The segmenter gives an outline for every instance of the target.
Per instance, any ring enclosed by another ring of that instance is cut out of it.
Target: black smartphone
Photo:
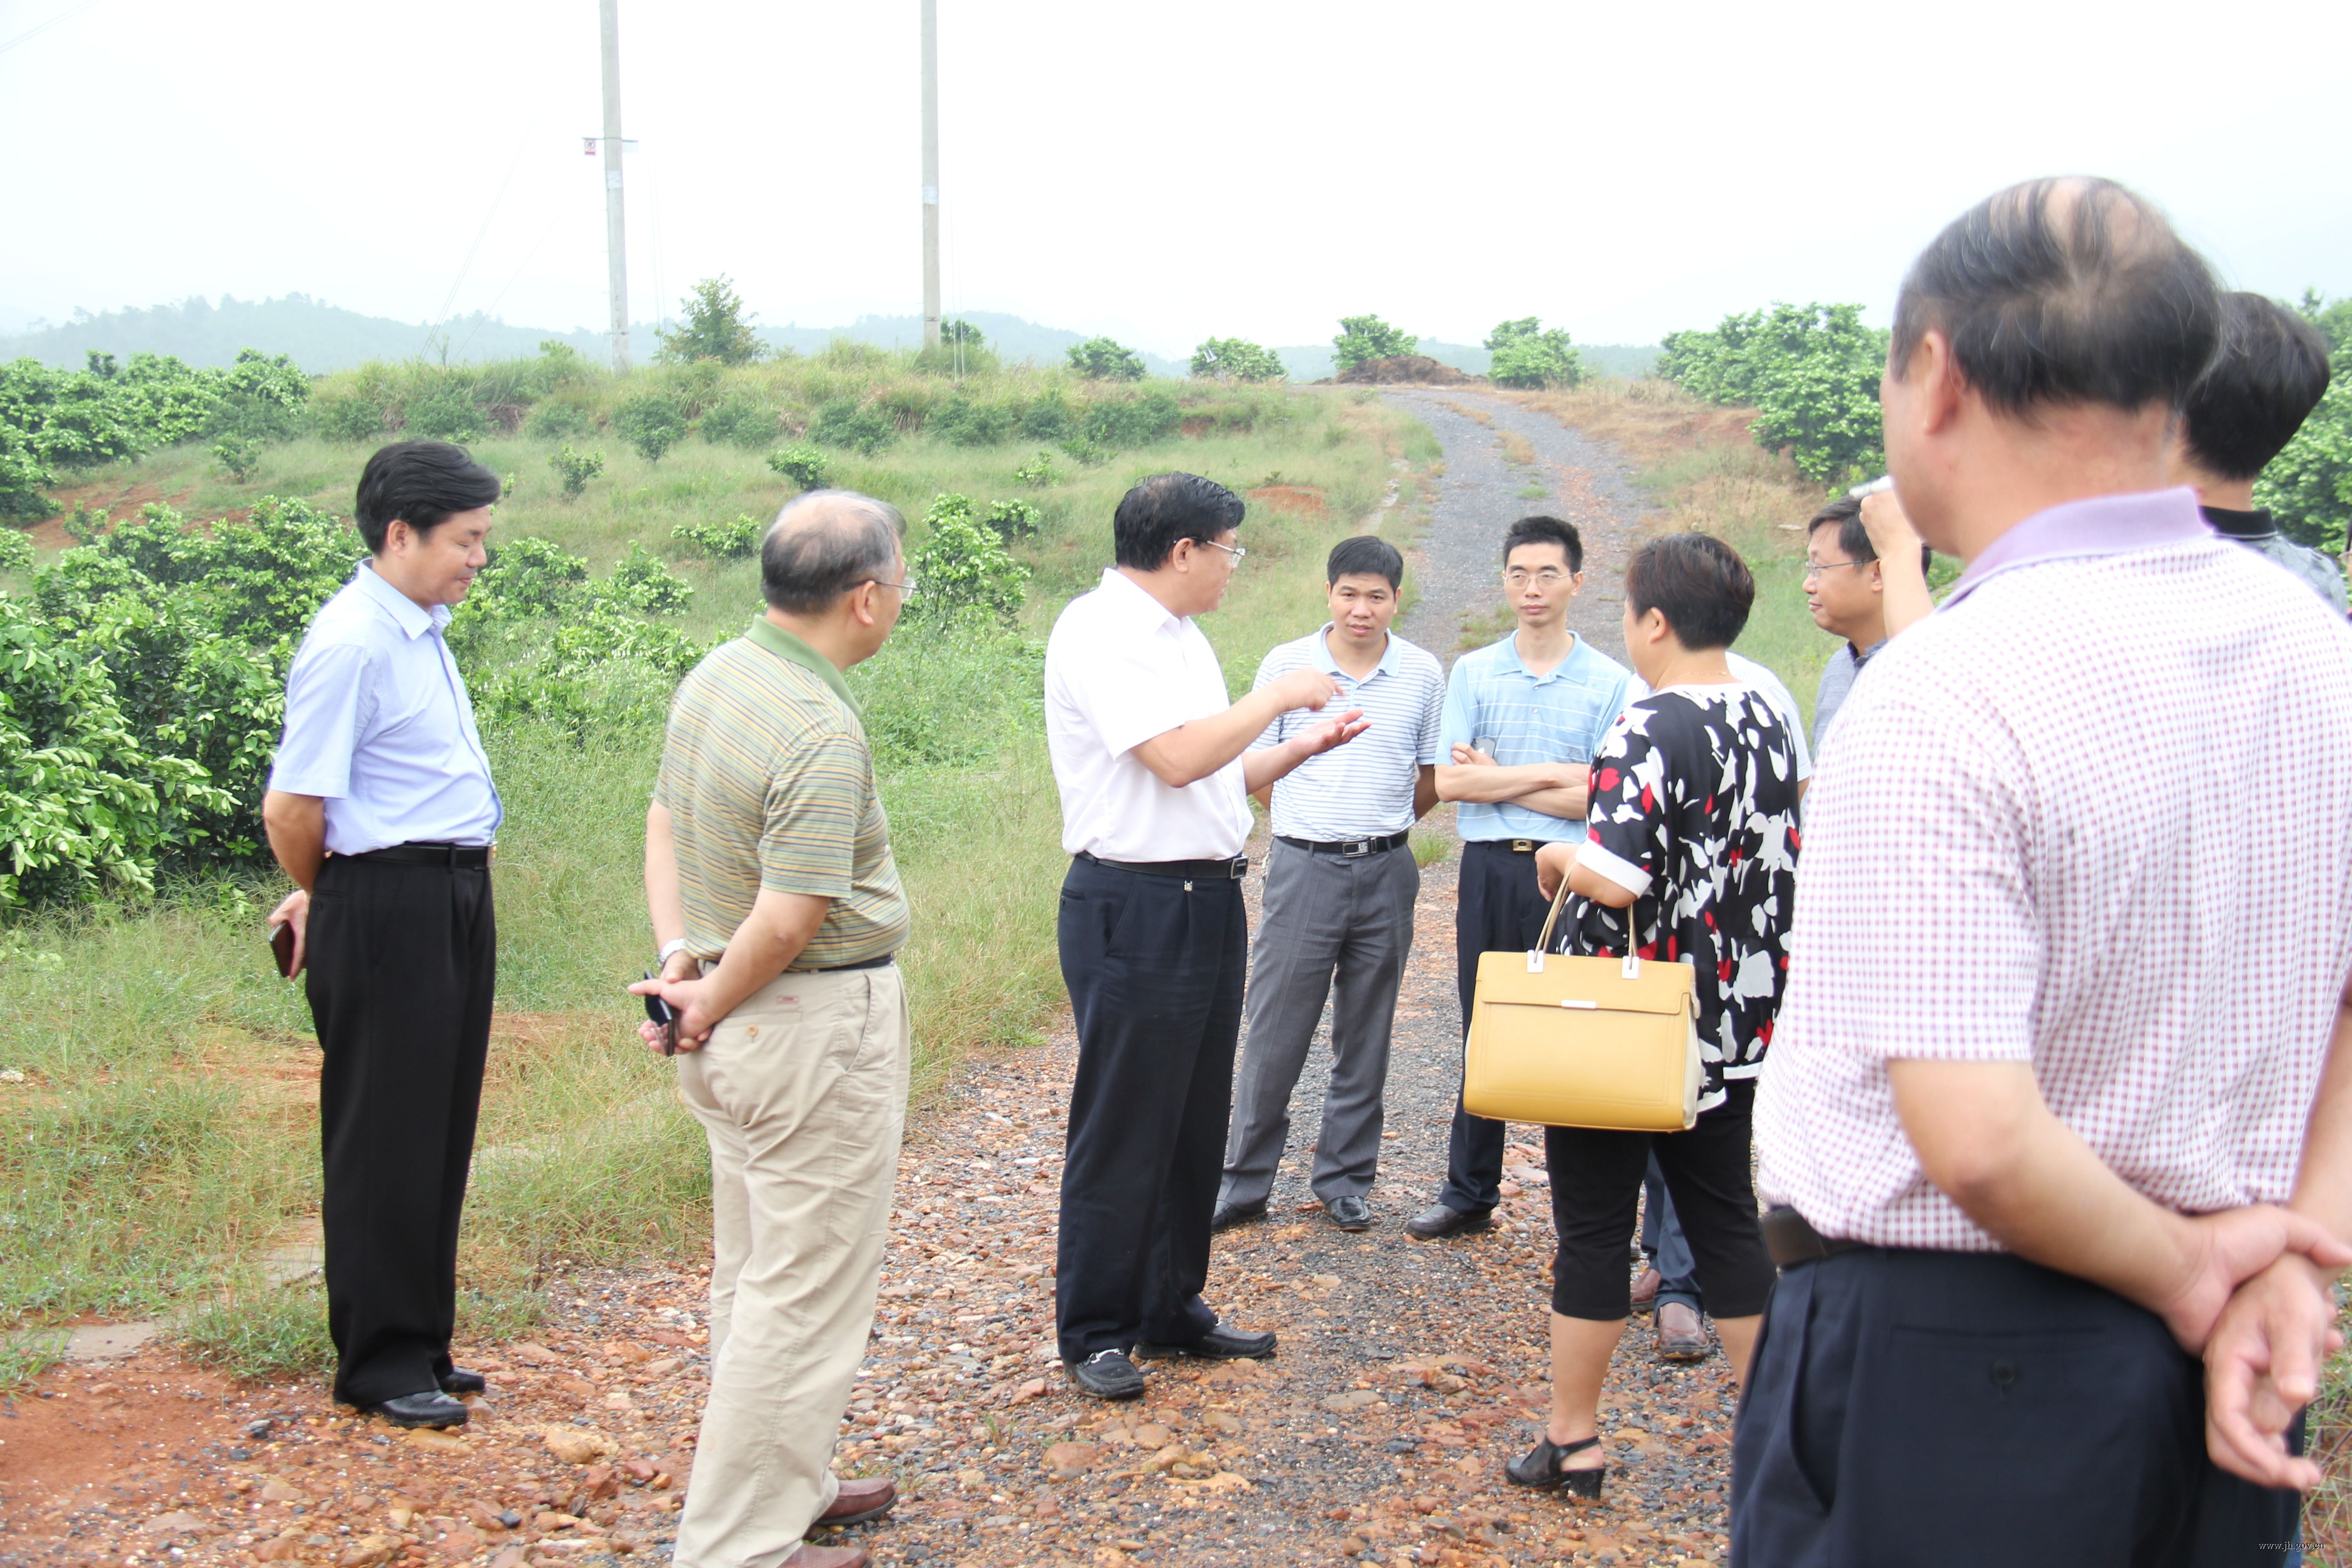
[[[675,1056],[677,1045],[677,1018],[675,1011],[659,994],[647,993],[642,998],[648,1019],[662,1029],[662,1048],[664,1056]],[[644,973],[644,980],[651,981],[656,978],[655,973],[649,970]]]
[[[291,978],[293,971],[295,935],[291,922],[278,921],[271,926],[270,945],[278,971],[282,978]]]

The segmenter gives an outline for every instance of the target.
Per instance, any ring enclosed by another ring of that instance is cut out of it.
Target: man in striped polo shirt
[[[1349,707],[1362,709],[1370,725],[1355,742],[1310,759],[1268,787],[1273,830],[1261,921],[1251,959],[1245,1036],[1214,1230],[1263,1215],[1289,1128],[1288,1105],[1328,995],[1333,1003],[1332,1063],[1310,1185],[1339,1229],[1360,1232],[1372,1223],[1366,1195],[1376,1178],[1394,1006],[1412,939],[1420,872],[1407,844],[1411,825],[1433,805],[1445,679],[1434,656],[1391,632],[1404,563],[1395,547],[1370,534],[1340,541],[1326,561],[1330,621],[1313,635],[1274,647],[1260,665],[1253,689],[1263,689],[1302,668],[1323,671]],[[1250,750],[1274,749],[1321,720],[1304,710],[1276,716]]]
[[[1583,553],[1579,531],[1564,521],[1538,514],[1515,521],[1503,537],[1504,586],[1519,625],[1510,637],[1460,658],[1451,672],[1442,729],[1448,760],[1435,769],[1439,797],[1459,803],[1456,823],[1464,846],[1457,903],[1457,982],[1463,1027],[1468,1029],[1480,953],[1532,949],[1549,907],[1536,885],[1535,851],[1546,842],[1584,839],[1588,761],[1627,703],[1630,672],[1567,628],[1567,608],[1581,584]],[[1498,1200],[1506,1126],[1468,1113],[1457,1102],[1449,1145],[1448,1176],[1436,1203],[1406,1226],[1414,1235],[1427,1238],[1486,1230]]]
[[[675,1556],[679,1568],[863,1568],[863,1548],[799,1545],[808,1528],[876,1518],[896,1500],[890,1479],[839,1481],[829,1469],[836,1432],[868,1336],[901,1134],[910,1054],[906,994],[892,957],[909,924],[861,720],[843,673],[881,648],[914,585],[904,574],[901,515],[887,504],[854,492],[817,489],[793,500],[767,532],[760,552],[766,615],[691,671],[675,697],[646,834],[646,881],[663,978],[630,988],[660,994],[676,1012],[680,1093],[705,1127],[711,1151],[716,1240],[710,1317],[711,1385]]]

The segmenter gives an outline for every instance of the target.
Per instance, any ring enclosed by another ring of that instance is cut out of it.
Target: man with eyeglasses
[[[1884,647],[1890,635],[1886,600],[1889,582],[1864,518],[1864,501],[1849,496],[1838,498],[1817,511],[1809,521],[1804,585],[1809,607],[1817,626],[1843,639],[1824,669],[1817,689],[1811,748],[1817,754],[1822,750],[1831,725],[1864,667]],[[1932,561],[1932,552],[1921,546],[1921,574]]]
[[[1063,1367],[1080,1392],[1100,1399],[1132,1399],[1145,1388],[1138,1357],[1260,1358],[1275,1352],[1276,1335],[1229,1330],[1203,1300],[1242,1010],[1247,933],[1241,884],[1252,817],[1246,797],[1365,731],[1361,710],[1344,712],[1263,749],[1251,749],[1279,715],[1330,704],[1339,684],[1323,669],[1305,666],[1231,702],[1215,653],[1193,619],[1217,607],[1244,552],[1235,537],[1245,506],[1229,489],[1192,474],[1148,477],[1124,496],[1112,521],[1116,564],[1059,615],[1045,665],[1045,726],[1072,862],[1060,895],[1057,944],[1080,1047],[1067,1122],[1057,1242],[1056,1334]]]
[[[897,509],[855,491],[816,489],[793,500],[769,529],[759,552],[766,614],[689,672],[675,698],[646,834],[645,881],[662,971],[632,991],[660,996],[677,1015],[673,1030],[646,1026],[648,1045],[677,1050],[680,1095],[705,1127],[711,1155],[715,1237],[710,1311],[711,1383],[675,1557],[681,1568],[774,1562],[787,1568],[864,1568],[864,1548],[800,1544],[808,1529],[875,1519],[896,1501],[890,1479],[840,1480],[829,1469],[836,1434],[870,1330],[903,1122],[910,1053],[906,990],[893,960],[910,926],[865,732],[844,672],[882,648],[911,594]]]
[[[1480,953],[1533,949],[1549,906],[1538,887],[1535,852],[1548,842],[1584,840],[1588,762],[1627,703],[1630,672],[1567,627],[1568,608],[1582,583],[1582,545],[1577,529],[1558,518],[1536,515],[1511,523],[1503,539],[1504,586],[1519,625],[1510,637],[1460,658],[1449,676],[1435,781],[1438,798],[1457,802],[1457,826],[1464,847],[1458,883],[1456,932],[1458,996],[1465,1032],[1469,1025]],[[1434,1205],[1406,1224],[1410,1234],[1428,1239],[1489,1230],[1499,1194],[1506,1130],[1502,1122],[1470,1115],[1461,1107],[1457,1091],[1445,1183]]]

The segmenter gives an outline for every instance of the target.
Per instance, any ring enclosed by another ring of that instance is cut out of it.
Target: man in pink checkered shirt
[[[2189,490],[2163,489],[2166,431],[2217,342],[2220,301],[2207,268],[2144,200],[2104,180],[2018,185],[1958,218],[1922,253],[1901,289],[1882,396],[1890,473],[1921,537],[1969,566],[1945,606],[1885,648],[1857,685],[1808,800],[1788,991],[1755,1110],[1767,1233],[1783,1271],[1765,1319],[1735,1440],[1734,1560],[1761,1568],[1803,1565],[2293,1563],[2299,1550],[2300,1409],[2335,1339],[2327,1283],[2352,1256],[2352,630],[2298,584],[2210,532]]]

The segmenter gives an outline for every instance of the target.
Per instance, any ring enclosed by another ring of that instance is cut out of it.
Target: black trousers
[[[1464,844],[1457,887],[1457,984],[1462,1027],[1465,1040],[1470,1024],[1479,956],[1485,952],[1525,952],[1536,945],[1549,907],[1538,890],[1533,853],[1514,853],[1506,842],[1472,841]],[[1448,1174],[1438,1201],[1460,1213],[1485,1213],[1498,1205],[1507,1124],[1470,1114],[1461,1107],[1459,1088],[1449,1141]]]
[[[1202,1300],[1211,1247],[1210,1225],[1220,1183],[1246,965],[1246,920],[1240,883],[1229,879],[1181,880],[1075,859],[1060,895],[1058,949],[1079,1039],[1079,1061],[1070,1105],[1060,1202],[1056,1298],[1059,1352],[1067,1365],[1107,1349],[1130,1350],[1139,1341],[1175,1345],[1197,1340],[1217,1325],[1218,1318]]]
[[[331,857],[322,865],[309,913],[307,993],[323,1054],[320,1092],[325,1279],[338,1364],[335,1396],[365,1405],[434,1389],[450,1366],[457,1247],[485,1064],[495,978],[496,934],[488,870],[388,864]]]
[[[2298,1531],[2298,1494],[2259,1488],[2221,1472],[2205,1455],[2201,1363],[2181,1351],[2157,1316],[2098,1287],[2006,1255],[1868,1248],[1796,1266],[1783,1273],[1771,1299],[1734,1437],[1732,1563],[1757,1568],[2223,1568],[2291,1563]]]
[[[1680,1217],[1703,1294],[1717,1317],[1742,1318],[1762,1312],[1776,1277],[1759,1224],[1750,1173],[1753,1079],[1728,1082],[1724,1104],[1699,1114],[1691,1129],[1668,1134],[1547,1127],[1546,1146],[1557,1246],[1551,1308],[1562,1316],[1598,1321],[1622,1320],[1630,1311],[1629,1245],[1635,1236],[1637,1199],[1654,1157]]]

